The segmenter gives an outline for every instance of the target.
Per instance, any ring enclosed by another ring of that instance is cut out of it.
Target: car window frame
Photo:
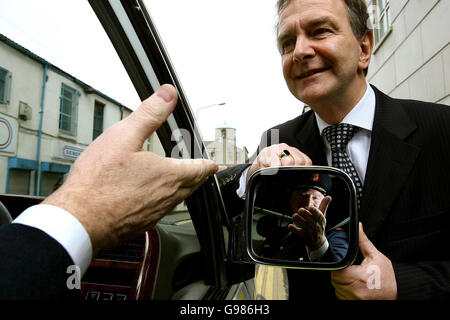
[[[145,99],[155,92],[161,84],[173,84],[177,90],[179,95],[177,106],[167,121],[156,131],[167,157],[180,158],[208,158],[207,152],[198,129],[192,110],[155,26],[142,1],[88,0],[91,6],[113,45],[127,72],[141,100]],[[194,225],[202,250],[205,263],[205,283],[216,287],[208,295],[217,299],[217,295],[226,295],[228,286],[232,284],[228,279],[227,252],[225,236],[229,233],[230,224],[228,220],[217,178],[213,176],[187,199],[186,203]],[[183,152],[174,152],[177,148]]]

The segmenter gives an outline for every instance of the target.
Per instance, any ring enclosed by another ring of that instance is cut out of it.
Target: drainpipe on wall
[[[40,153],[41,149],[42,131],[44,108],[45,92],[46,88],[47,76],[48,64],[44,64],[44,68],[43,77],[41,97],[39,126],[37,146],[36,159],[38,166],[37,171],[35,175],[34,194],[36,196],[40,195],[40,190],[38,190],[39,182],[41,178],[41,164]]]

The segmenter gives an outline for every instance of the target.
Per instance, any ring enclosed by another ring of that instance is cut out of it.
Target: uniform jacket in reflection
[[[448,180],[450,176],[450,110],[449,106],[410,100],[392,99],[375,88],[376,104],[371,146],[367,168],[362,203],[359,215],[367,235],[379,251],[388,257],[392,262],[397,283],[399,299],[450,299],[450,251],[445,245],[450,237],[450,189]],[[280,142],[297,148],[309,156],[315,165],[327,165],[324,149],[313,111],[311,111],[271,129],[279,129]],[[288,270],[290,287],[290,299],[311,298],[335,298],[328,271]],[[240,214],[244,208],[244,202],[238,198],[235,192],[239,184],[239,175],[249,164],[235,167],[220,173],[219,182],[228,176],[228,180],[222,187],[228,212],[234,215]],[[269,129],[264,145],[271,141]],[[229,174],[234,178],[229,180]]]
[[[270,258],[293,261],[310,261],[306,248],[306,245],[302,238],[290,232],[286,236],[281,239],[277,239],[267,238],[264,245],[261,255],[265,257]],[[335,228],[326,232],[326,235],[329,246],[325,254],[317,261],[324,262],[339,262],[344,258],[348,250],[348,233],[341,228]]]
[[[331,180],[327,175],[295,175],[290,174],[288,179],[293,179],[291,184],[285,181],[286,175],[271,176],[273,179],[262,181],[254,201],[254,206],[261,209],[253,214],[263,215],[258,218],[255,232],[265,240],[253,239],[253,248],[256,254],[266,258],[292,261],[317,262],[340,262],[346,256],[348,249],[348,223],[341,223],[346,220],[348,209],[338,202],[335,203],[335,199],[346,197],[345,191],[339,190],[340,184]],[[299,208],[308,205],[303,202],[291,202],[299,190],[310,189],[317,188],[327,195],[331,196],[332,200],[326,214],[327,220],[327,225],[325,234],[328,244],[327,250],[322,253],[308,254],[306,242],[302,236],[289,231],[288,225],[293,223],[292,216]],[[278,216],[269,213],[269,212],[278,213]],[[312,180],[317,178],[320,180]]]

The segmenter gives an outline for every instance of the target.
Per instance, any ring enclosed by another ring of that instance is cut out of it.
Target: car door
[[[157,132],[158,137],[145,142],[144,149],[171,157],[182,158],[195,158],[206,157],[205,148],[185,94],[144,3],[137,1],[101,1],[81,2],[74,0],[57,6],[52,0],[33,3],[25,1],[10,1],[0,5],[10,9],[2,11],[0,42],[0,86],[2,99],[0,105],[0,201],[13,219],[28,207],[38,203],[54,190],[60,186],[74,161],[102,131],[129,115],[138,97],[142,100],[149,96],[163,83],[173,84],[179,92],[179,101],[176,109],[169,119]],[[155,228],[141,237],[112,250],[102,252],[94,258],[89,269],[81,280],[81,300],[151,299],[220,299],[251,298],[251,282],[244,283],[252,274],[241,276],[240,266],[230,263],[227,254],[229,224],[216,178],[213,177],[179,207],[162,219]],[[128,76],[114,71],[122,63],[132,82],[131,89],[120,81]],[[112,78],[117,81],[94,80],[83,71]],[[106,86],[104,82],[120,82],[126,90],[120,91]]]
[[[235,265],[227,260],[227,238],[230,231],[230,225],[216,177],[212,177],[185,201],[196,233],[182,222],[168,222],[164,219],[156,228],[160,251],[158,261],[154,261],[158,266],[158,270],[153,270],[154,274],[152,298],[170,298],[219,299],[242,297],[251,298],[251,282],[240,283],[252,277],[250,272]],[[142,1],[92,0],[90,4],[105,30],[117,52],[139,96],[142,100],[148,97],[162,84],[173,84],[179,92],[178,104],[173,113],[157,132],[166,156],[181,158],[200,158],[208,156],[193,114],[181,85],[150,15]],[[187,272],[180,277],[184,286],[177,286],[173,291],[160,295],[167,283],[176,282],[177,273],[197,267],[193,264],[199,259],[203,262],[199,268],[205,272],[200,279]],[[186,251],[176,258],[178,267],[168,272],[167,267],[170,263],[166,256],[176,251]],[[199,243],[199,249],[195,248],[196,238]],[[174,297],[170,295],[178,291]]]

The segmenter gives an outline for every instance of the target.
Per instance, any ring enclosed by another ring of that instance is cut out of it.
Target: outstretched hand
[[[122,241],[139,235],[152,227],[168,212],[187,197],[211,175],[217,172],[218,166],[213,161],[200,159],[184,160],[163,157],[142,150],[143,144],[166,120],[176,106],[177,92],[173,86],[163,85],[157,92],[143,102],[140,107],[127,118],[117,123],[102,134],[84,151],[74,164],[66,182],[43,202],[63,208],[72,214],[83,224],[91,239],[94,253],[117,244]]]
[[[294,223],[289,225],[288,229],[295,234],[303,238],[307,245],[311,250],[315,250],[321,247],[325,243],[326,239],[325,231],[326,225],[326,215],[328,207],[331,201],[331,197],[329,196],[323,198],[318,208],[311,206],[304,208],[299,208],[297,213],[294,214],[292,218]]]

